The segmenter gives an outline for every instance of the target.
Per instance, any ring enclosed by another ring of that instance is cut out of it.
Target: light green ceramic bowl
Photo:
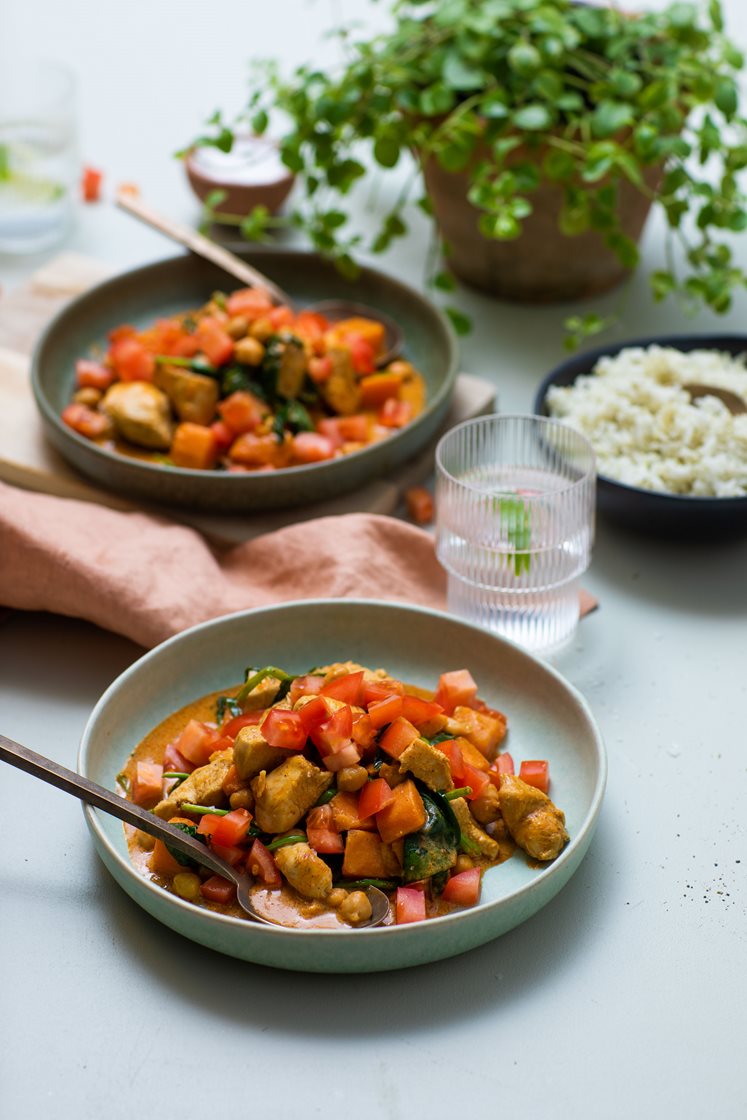
[[[488,703],[506,712],[509,722],[508,747],[516,759],[549,758],[553,799],[564,809],[571,840],[559,858],[545,868],[533,868],[521,854],[485,872],[481,902],[475,907],[421,923],[368,930],[310,931],[269,927],[199,909],[145,880],[130,866],[121,822],[88,807],[84,810],[98,852],[113,876],[131,897],[157,919],[188,938],[239,959],[297,971],[348,973],[397,969],[454,956],[497,937],[532,916],[565,885],[582,860],[592,838],[606,782],[606,756],[600,733],[583,698],[555,671],[508,642],[442,613],[378,602],[312,600],[230,615],[186,631],[143,656],[112,684],[96,706],[85,729],[79,757],[79,772],[110,788],[132,748],[166,715],[204,694],[240,680],[246,665],[276,664],[300,673],[317,664],[347,659],[388,670],[396,677],[424,687],[434,687],[441,672],[468,666]]]
[[[397,322],[404,334],[404,356],[418,368],[426,381],[426,407],[415,420],[389,437],[352,454],[319,463],[266,472],[239,473],[178,468],[120,455],[100,447],[71,430],[59,417],[74,391],[75,360],[90,353],[93,346],[105,347],[108,331],[124,322],[143,328],[158,318],[201,306],[215,289],[232,290],[240,285],[210,262],[188,254],[130,270],[96,286],[65,307],[47,328],[37,345],[32,362],[32,387],[47,438],[74,467],[103,487],[149,502],[205,509],[215,513],[292,506],[330,499],[370,482],[416,454],[435,435],[446,416],[456,377],[458,360],[455,336],[446,319],[429,300],[397,279],[364,266],[355,281],[346,280],[329,262],[312,253],[255,247],[240,254],[278,283],[301,307],[326,299],[346,299],[381,310]]]

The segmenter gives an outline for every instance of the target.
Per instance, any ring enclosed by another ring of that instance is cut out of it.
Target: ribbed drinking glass
[[[579,620],[579,579],[589,565],[594,533],[595,485],[595,459],[592,447],[583,436],[559,422],[536,416],[493,415],[462,423],[444,435],[437,446],[437,555],[448,576],[448,602],[451,612],[509,638],[532,652],[546,653],[570,640]]]

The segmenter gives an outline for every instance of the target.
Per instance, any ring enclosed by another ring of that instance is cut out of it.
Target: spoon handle
[[[0,759],[134,826],[169,844],[225,878],[238,883],[237,874],[231,866],[214,854],[202,843],[175,826],[169,824],[148,811],[82,776],[0,734]]]
[[[125,192],[120,192],[115,199],[119,207],[188,249],[197,255],[210,261],[246,285],[265,288],[273,299],[282,304],[293,305],[290,297],[272,281],[262,273],[223,247],[193,229],[160,214],[144,203],[137,197]]]

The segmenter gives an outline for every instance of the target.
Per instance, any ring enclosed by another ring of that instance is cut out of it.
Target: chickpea
[[[339,791],[354,792],[362,788],[366,783],[368,779],[368,774],[365,768],[359,765],[344,768],[338,772],[337,783]]]
[[[460,854],[457,859],[454,869],[455,874],[472,869],[475,865],[473,860],[468,855]]]
[[[331,908],[339,908],[347,898],[347,892],[341,888],[335,888],[328,894],[326,901]]]
[[[253,338],[263,343],[275,332],[269,319],[265,317],[261,317],[254,321],[249,328],[249,335]]]
[[[243,316],[239,315],[231,318],[226,325],[226,330],[230,337],[235,340],[243,339],[247,335],[249,325],[248,320]]]
[[[229,802],[232,809],[236,809],[243,808],[251,811],[254,807],[255,801],[251,790],[247,787],[238,790],[230,795]]]
[[[352,891],[348,895],[339,908],[339,914],[342,919],[352,924],[356,924],[366,920],[371,917],[372,911],[371,904],[366,894],[362,891]]]
[[[264,357],[265,349],[261,342],[251,336],[239,339],[236,343],[234,352],[236,358],[239,362],[255,366],[260,365]]]
[[[84,404],[92,408],[96,408],[103,396],[101,391],[93,387],[84,387],[77,390],[73,396],[74,402]]]
[[[172,882],[174,891],[181,897],[189,901],[195,901],[199,898],[201,881],[199,876],[191,872],[183,872],[175,875]]]

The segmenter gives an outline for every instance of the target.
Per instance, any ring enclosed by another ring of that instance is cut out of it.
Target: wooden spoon
[[[262,273],[237,256],[195,230],[160,214],[144,203],[137,196],[121,190],[116,196],[116,204],[125,211],[200,256],[210,261],[246,285],[264,288],[276,302],[294,309],[294,302],[287,293]],[[365,317],[379,322],[385,327],[385,342],[384,351],[377,360],[377,366],[385,366],[401,353],[403,345],[402,330],[389,316],[375,309],[345,300],[335,299],[311,305],[308,309],[323,314],[333,322],[353,317]]]
[[[693,400],[707,396],[711,396],[721,400],[732,415],[739,415],[747,412],[747,404],[742,397],[732,391],[700,383],[687,383],[682,386]]]
[[[82,776],[0,734],[0,759],[148,833],[177,849],[212,871],[234,883],[237,890],[237,901],[250,918],[265,924],[276,926],[284,924],[275,921],[255,907],[251,895],[254,880],[216,855],[203,843],[144,809]],[[367,887],[366,892],[373,910],[369,919],[356,924],[356,929],[380,925],[389,914],[389,903],[385,894],[376,887]]]

